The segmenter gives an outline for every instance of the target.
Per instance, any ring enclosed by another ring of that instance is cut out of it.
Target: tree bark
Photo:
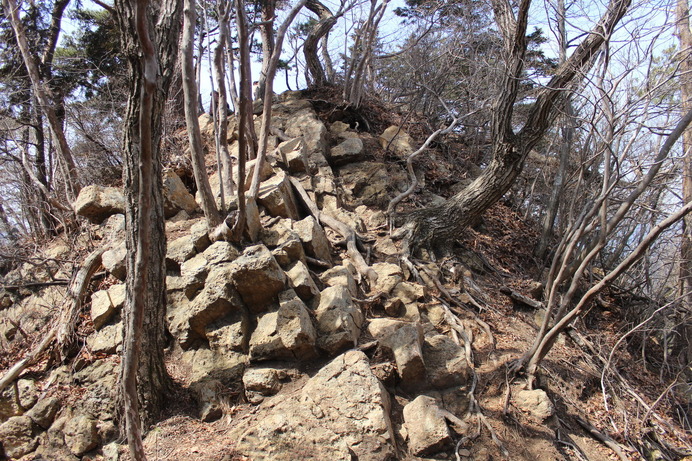
[[[273,27],[274,23],[276,6],[276,0],[261,0],[261,16],[260,33],[262,41],[262,64],[257,86],[255,90],[254,98],[259,99],[264,95],[265,89],[271,57],[276,47]]]
[[[160,150],[164,104],[173,75],[177,58],[182,7],[180,0],[164,0],[149,6],[146,0],[117,0],[115,5],[121,32],[122,49],[127,58],[130,76],[130,89],[124,121],[123,145],[124,155],[124,186],[126,198],[127,292],[124,313],[124,345],[120,392],[118,398],[121,408],[125,407],[126,430],[134,459],[143,459],[142,446],[131,446],[138,441],[129,439],[141,422],[146,429],[159,415],[171,387],[171,383],[164,364],[166,295],[165,284],[165,264],[166,242],[164,223]]]
[[[405,227],[409,232],[409,243],[413,249],[423,247],[444,247],[454,241],[462,230],[478,219],[482,213],[495,203],[507,192],[521,172],[527,155],[548,129],[566,89],[583,77],[593,64],[593,58],[629,8],[631,0],[611,0],[603,17],[576,49],[566,62],[560,66],[546,86],[539,92],[535,102],[529,112],[525,125],[516,134],[512,128],[512,118],[523,70],[523,64],[527,46],[526,39],[527,20],[530,1],[521,1],[516,18],[508,3],[497,0],[493,3],[498,24],[504,36],[508,55],[507,70],[504,75],[500,94],[494,105],[492,125],[493,153],[491,162],[481,175],[466,188],[441,205],[416,211],[410,214]]]
[[[306,70],[313,86],[322,86],[329,82],[328,77],[318,57],[318,49],[320,41],[325,38],[336,23],[338,18],[323,4],[317,0],[309,0],[306,4],[306,8],[318,16],[319,20],[304,40],[303,47],[306,64]],[[326,42],[323,42],[323,46],[326,46]]]
[[[692,361],[692,216],[688,215],[683,220],[680,255],[679,282],[678,281],[683,315],[683,328],[686,345],[684,369],[688,380],[692,379],[692,373],[689,366]],[[682,111],[689,111],[692,107],[692,33],[690,29],[690,14],[688,0],[678,0],[676,9],[678,34],[683,58],[680,62],[681,87]],[[692,199],[692,128],[688,128],[683,135],[683,152],[682,191],[683,203],[689,203]]]
[[[226,197],[230,199],[234,192],[234,187],[232,173],[232,164],[228,148],[228,137],[227,133],[228,121],[228,96],[225,79],[226,65],[225,56],[229,33],[228,29],[228,25],[231,7],[229,3],[221,1],[218,5],[218,24],[219,30],[218,43],[214,53],[214,63],[215,77],[219,95],[217,113],[217,128],[216,132],[217,140],[217,148],[220,150],[219,155],[221,161],[220,182],[222,197]]]
[[[201,197],[202,207],[209,229],[213,229],[221,223],[221,216],[216,205],[206,171],[202,141],[197,110],[198,88],[195,76],[193,60],[194,56],[194,42],[196,18],[195,0],[184,0],[183,14],[184,18],[181,54],[183,58],[182,66],[185,116],[190,146],[191,160],[196,184]]]

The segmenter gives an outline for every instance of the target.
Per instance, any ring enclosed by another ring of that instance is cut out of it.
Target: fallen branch
[[[504,286],[500,288],[500,292],[506,295],[515,301],[526,305],[535,309],[543,309],[545,306],[540,302],[536,300],[522,294],[508,287]]]
[[[346,241],[347,253],[359,274],[367,279],[371,288],[375,286],[378,276],[372,268],[368,266],[360,252],[358,251],[355,231],[347,225],[333,217],[325,213],[320,212],[317,206],[308,195],[304,188],[298,180],[289,176],[290,181],[296,191],[304,203],[316,220],[338,232]]]
[[[621,446],[617,442],[607,435],[601,432],[587,421],[583,419],[578,416],[575,416],[577,423],[594,438],[602,443],[612,450],[618,457],[621,461],[628,461],[629,459],[625,454]]]
[[[37,358],[44,352],[55,338],[57,330],[57,327],[53,327],[50,331],[38,345],[35,349],[30,352],[26,357],[14,364],[0,380],[0,392],[1,392],[16,380],[24,370],[36,362]]]

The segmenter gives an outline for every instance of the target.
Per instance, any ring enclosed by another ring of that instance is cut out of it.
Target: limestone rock
[[[338,135],[345,132],[350,129],[350,125],[342,121],[335,121],[330,125],[329,129],[330,133],[334,135]]]
[[[390,126],[380,135],[378,139],[383,149],[387,149],[399,156],[404,158],[415,151],[413,147],[414,141],[407,132],[400,127],[396,126]]]
[[[465,357],[464,349],[446,335],[435,335],[426,337],[423,347],[423,351],[428,379],[431,385],[438,389],[442,389],[465,384],[468,380],[471,372]]]
[[[286,134],[291,137],[297,137],[302,136],[305,142],[309,158],[312,163],[318,165],[326,165],[325,153],[328,143],[328,132],[326,127],[318,118],[315,112],[310,108],[306,108],[295,113],[287,120],[286,127]]]
[[[342,286],[327,287],[321,292],[318,306],[315,312],[317,321],[318,339],[317,343],[320,348],[330,354],[335,354],[356,345],[364,318],[360,308],[354,304],[348,289]]]
[[[282,171],[272,177],[261,183],[258,198],[257,197],[258,204],[264,206],[268,213],[272,216],[279,216],[298,220],[300,217],[290,181],[285,173]]]
[[[544,390],[540,389],[536,389],[532,390],[521,390],[515,393],[514,394],[514,402],[517,407],[523,411],[542,421],[548,418],[554,414],[555,410],[552,402]]]
[[[272,253],[281,267],[287,267],[295,261],[303,261],[305,256],[303,246],[298,234],[291,229],[291,220],[283,219],[269,228],[262,230],[260,234],[261,239],[272,251]]]
[[[176,278],[167,277],[167,288],[170,290],[182,290],[188,299],[193,299],[204,286],[206,280],[210,269],[209,263],[204,254],[199,254],[181,264],[181,276]],[[169,283],[169,279],[173,279],[173,283]]]
[[[391,293],[394,289],[403,279],[403,273],[401,269],[398,265],[389,263],[377,263],[372,266],[373,270],[378,274],[377,284],[373,290],[376,293],[382,293],[387,294]]]
[[[93,419],[84,415],[78,415],[67,422],[63,430],[65,438],[65,443],[69,449],[74,455],[79,456],[97,447],[100,442],[100,438],[98,433],[97,422]]]
[[[184,262],[192,258],[197,253],[195,247],[194,241],[188,234],[167,243],[167,250],[166,255],[167,265],[172,262],[179,267]]]
[[[117,352],[122,345],[123,341],[123,326],[121,321],[114,325],[107,325],[100,330],[87,337],[87,345],[92,353],[101,353],[112,354]]]
[[[194,350],[189,350],[183,353],[182,357],[182,361],[190,366],[190,370],[188,376],[192,383],[200,382],[214,379],[220,381],[224,386],[228,386],[239,381],[246,366],[247,358],[245,354],[235,353],[232,352],[220,353],[209,349],[202,348]]]
[[[208,230],[207,223],[205,218],[201,218],[189,227],[189,234],[193,241],[195,249],[198,253],[202,253],[211,243],[211,242],[208,236]]]
[[[313,358],[317,355],[315,350],[316,334],[308,309],[296,294],[290,290],[281,294],[281,301],[278,311],[266,313],[258,319],[257,327],[253,333],[250,342],[250,359],[253,361],[282,358],[302,360],[308,360]]]
[[[194,198],[187,189],[182,181],[176,173],[172,170],[168,170],[163,173],[163,186],[164,208],[164,214],[167,219],[172,217],[182,210],[191,215],[198,210],[198,206]]]
[[[255,421],[251,421],[231,434],[237,442],[236,449],[238,453],[253,459],[270,459],[278,461],[300,460],[313,460],[348,461],[355,459],[362,461],[378,461],[395,458],[394,437],[389,416],[390,405],[389,396],[375,376],[371,372],[367,357],[361,351],[348,351],[324,367],[295,394],[284,398],[278,396],[261,406]]]
[[[249,402],[255,404],[261,403],[265,397],[276,394],[281,388],[281,383],[276,370],[272,368],[252,368],[245,371],[243,378],[243,383],[245,390],[245,394]]]
[[[329,244],[324,230],[311,215],[302,220],[293,223],[292,229],[299,237],[304,247],[306,253],[311,256],[331,263],[331,256]]]
[[[10,458],[20,458],[34,451],[38,444],[38,439],[34,437],[33,422],[28,416],[13,416],[0,426],[0,440],[6,456]]]
[[[123,214],[118,213],[108,217],[100,226],[97,232],[103,240],[107,241],[124,240],[125,222],[125,218]]]
[[[338,170],[338,175],[341,180],[341,184],[345,192],[345,201],[352,206],[366,205],[371,206],[380,206],[384,207],[388,202],[390,198],[389,186],[393,181],[390,173],[384,163],[378,162],[360,162],[342,166]]]
[[[204,331],[208,340],[210,349],[220,353],[232,352],[242,352],[246,350],[248,344],[250,331],[250,318],[245,308],[234,311],[230,314],[219,320],[208,325]]]
[[[105,290],[98,291],[92,294],[91,303],[91,316],[94,327],[97,330],[104,326],[113,316],[116,312],[122,308],[125,302],[126,294],[126,288],[125,284],[116,284]]]
[[[246,248],[241,256],[231,263],[230,278],[251,312],[258,313],[265,311],[271,303],[275,301],[276,297],[285,287],[285,274],[266,246],[260,244]]]
[[[331,149],[330,158],[332,165],[336,166],[340,166],[351,163],[359,162],[364,159],[363,144],[361,139],[357,137],[347,139]]]
[[[205,338],[206,327],[211,323],[222,318],[231,313],[242,308],[243,304],[238,293],[230,283],[234,272],[233,263],[224,263],[213,267],[210,271],[203,289],[191,302],[176,311],[169,326],[170,331],[179,342],[183,348],[189,347],[195,338]]]
[[[279,144],[278,149],[283,165],[287,168],[290,173],[301,173],[309,171],[309,167],[307,155],[307,149],[302,136]]]
[[[352,272],[351,272],[350,268],[344,265],[338,265],[340,266],[335,266],[323,273],[320,278],[322,282],[329,286],[345,286],[348,290],[351,296],[357,296],[358,292],[358,287]]]
[[[45,429],[48,429],[54,421],[56,415],[62,404],[60,400],[54,397],[49,397],[41,400],[29,410],[26,414],[29,417],[39,426]]]
[[[19,393],[19,403],[17,400],[13,386],[10,386],[0,393],[0,423],[13,416],[21,415],[26,409],[31,408],[35,405],[38,399],[38,393],[35,381],[31,379],[19,379],[17,382],[17,389]]]
[[[200,409],[200,419],[205,422],[212,422],[220,419],[223,415],[223,410],[220,395],[224,387],[222,383],[217,380],[211,379],[193,383],[190,387],[195,392]]]
[[[224,241],[217,241],[207,248],[202,254],[209,264],[217,264],[234,261],[241,254],[231,243]]]
[[[110,249],[104,252],[102,256],[102,263],[105,269],[115,277],[121,281],[125,280],[126,274],[126,263],[127,249],[124,241],[118,244],[117,244]]]
[[[123,194],[120,189],[112,187],[104,187],[96,185],[90,185],[82,189],[73,205],[76,214],[85,217],[92,223],[99,224],[112,215],[118,213],[124,214],[125,208],[125,200]]]
[[[416,323],[406,323],[389,335],[383,338],[380,342],[382,347],[386,347],[392,350],[397,366],[398,373],[402,380],[402,384],[410,388],[423,387],[425,376],[425,365],[421,345],[423,333],[420,324]]]
[[[306,265],[301,261],[296,261],[286,272],[291,286],[296,293],[302,300],[307,302],[320,293]]]
[[[425,456],[433,454],[443,450],[451,445],[452,441],[450,433],[444,418],[436,402],[432,397],[421,395],[405,406],[403,411],[404,419],[409,439],[409,451],[415,456]]]

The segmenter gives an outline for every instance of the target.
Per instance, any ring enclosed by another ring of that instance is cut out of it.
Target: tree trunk
[[[273,28],[274,24],[276,5],[276,0],[262,0],[260,3],[262,8],[261,15],[260,33],[262,41],[262,64],[257,86],[255,90],[254,99],[260,99],[264,94],[271,57],[275,49],[275,41]]]
[[[118,0],[115,5],[121,32],[122,49],[129,62],[130,90],[124,121],[123,147],[124,151],[124,180],[126,200],[127,292],[124,313],[124,337],[119,406],[128,405],[125,414],[128,438],[141,420],[145,429],[156,420],[172,387],[164,364],[166,295],[165,284],[165,262],[166,244],[163,209],[160,146],[164,105],[173,74],[178,53],[178,38],[181,20],[181,2],[177,0],[164,0],[151,6],[147,15],[147,1]],[[142,459],[141,446],[132,446],[134,459]],[[152,32],[151,23],[157,26]],[[128,440],[131,445],[137,441]]]
[[[692,216],[688,215],[683,219],[679,275],[679,286],[683,316],[683,328],[686,345],[684,369],[688,380],[692,379],[692,373],[689,366],[692,361]],[[676,9],[678,34],[683,58],[680,62],[681,88],[681,95],[683,112],[692,109],[692,33],[690,29],[689,7],[688,0],[678,0]],[[682,193],[683,203],[689,203],[692,199],[692,128],[688,128],[683,135],[683,172]]]
[[[195,76],[193,60],[194,50],[194,40],[196,19],[195,0],[184,0],[184,17],[182,47],[181,51],[182,57],[182,64],[185,116],[190,145],[191,161],[196,184],[202,200],[202,209],[206,218],[209,229],[213,229],[221,223],[221,217],[216,205],[206,171],[202,141],[197,110],[198,88]]]
[[[234,187],[232,173],[232,164],[228,148],[228,137],[227,133],[228,121],[228,97],[226,87],[225,74],[226,70],[225,53],[229,35],[228,24],[231,9],[230,5],[225,2],[219,2],[218,7],[218,25],[219,30],[218,43],[214,53],[214,63],[215,77],[219,95],[217,113],[217,128],[216,132],[217,140],[217,146],[220,151],[219,154],[221,160],[220,185],[222,196],[230,199],[234,192]]]
[[[516,17],[508,3],[497,0],[493,2],[497,22],[503,34],[508,54],[507,70],[504,75],[500,94],[494,105],[492,125],[493,131],[493,158],[481,175],[466,188],[441,205],[416,211],[410,214],[406,224],[412,249],[423,247],[439,247],[440,242],[448,245],[456,239],[461,231],[476,220],[508,191],[522,170],[527,155],[546,132],[567,89],[586,74],[593,64],[593,58],[629,7],[631,0],[612,0],[600,21],[574,51],[567,61],[558,68],[550,81],[539,93],[529,112],[526,123],[518,133],[514,133],[512,126],[513,107],[516,101],[523,70],[523,63],[527,45],[526,32],[530,1],[526,0],[521,3]]]
[[[31,53],[25,28],[19,17],[19,10],[16,0],[2,0],[6,17],[10,20],[18,46],[31,81],[34,94],[44,112],[57,143],[58,152],[62,161],[65,165],[66,179],[66,189],[71,192],[69,197],[72,201],[80,191],[79,179],[72,153],[66,138],[63,127],[55,107],[50,87],[42,80],[38,64],[38,59]],[[65,4],[60,11],[60,19],[64,9]],[[60,6],[60,1],[56,6]],[[57,32],[55,37],[57,41]]]
[[[337,19],[327,7],[317,0],[309,0],[306,4],[306,8],[318,16],[319,20],[306,37],[303,46],[306,65],[306,71],[313,86],[322,86],[329,81],[327,76],[318,56],[318,49],[320,41],[326,36],[336,23]],[[326,40],[322,45],[326,47]]]

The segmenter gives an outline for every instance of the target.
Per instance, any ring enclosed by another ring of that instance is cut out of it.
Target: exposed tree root
[[[346,241],[347,253],[359,274],[369,282],[370,288],[374,287],[377,281],[378,275],[372,268],[368,266],[357,247],[356,235],[354,230],[345,224],[329,215],[320,211],[317,206],[308,195],[304,188],[296,178],[289,177],[291,183],[305,205],[310,211],[316,220],[338,232]]]
[[[620,444],[607,435],[601,432],[586,420],[576,415],[575,419],[579,425],[593,437],[611,449],[618,457],[622,461],[628,461],[629,459],[624,452]]]

